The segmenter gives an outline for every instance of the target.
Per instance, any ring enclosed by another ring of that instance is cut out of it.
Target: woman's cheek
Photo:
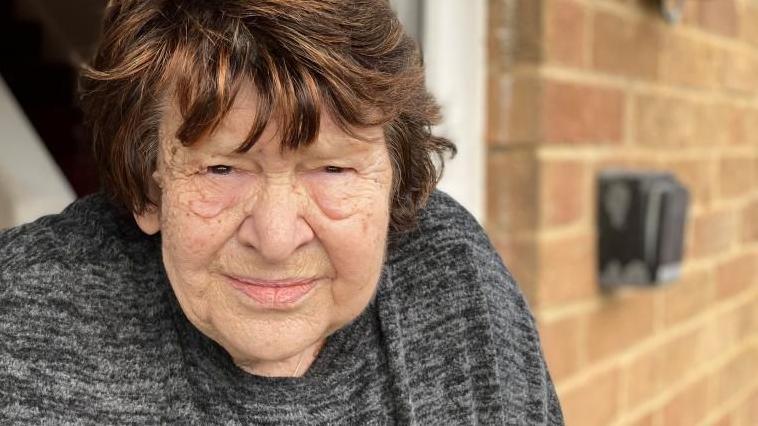
[[[205,219],[211,219],[215,218],[224,212],[236,206],[240,201],[254,177],[249,175],[229,176],[216,176],[204,174],[198,174],[190,178],[189,190],[185,192],[181,202],[185,208],[195,215]]]
[[[239,220],[235,208],[244,196],[244,192],[249,191],[250,177],[212,176],[197,174],[174,181],[168,188],[168,197],[171,201],[169,205],[164,240],[171,248],[175,263],[185,265],[185,269],[190,270],[206,261],[205,257],[216,250],[229,238],[229,234]]]
[[[344,219],[366,210],[376,201],[377,189],[373,182],[365,180],[352,172],[341,174],[317,173],[306,177],[308,190],[321,211],[331,219],[337,220]]]

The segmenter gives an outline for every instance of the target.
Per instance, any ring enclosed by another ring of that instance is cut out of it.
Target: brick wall
[[[656,10],[657,0],[490,0],[489,29],[487,226],[495,244],[525,291],[538,319],[547,357],[569,425],[758,425],[758,0],[687,0],[683,23],[668,25]],[[620,167],[673,171],[694,195],[686,235],[686,258],[682,279],[660,289],[633,289],[601,295],[596,279],[595,176],[603,167]]]

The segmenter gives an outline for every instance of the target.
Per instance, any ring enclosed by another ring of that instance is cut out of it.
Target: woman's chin
[[[327,338],[322,338],[311,344],[305,346],[299,345],[293,350],[286,350],[288,346],[278,346],[273,350],[267,350],[263,348],[247,348],[243,351],[229,352],[236,366],[249,374],[266,377],[295,377],[302,376],[308,369],[318,355]],[[289,342],[282,342],[283,345],[287,345]],[[295,343],[288,344],[295,345]]]

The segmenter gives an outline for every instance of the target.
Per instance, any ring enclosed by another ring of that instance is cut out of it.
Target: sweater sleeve
[[[563,417],[555,389],[545,362],[535,322],[524,297],[515,281],[486,237],[481,243],[473,245],[473,257],[479,260],[473,266],[487,305],[492,337],[497,353],[498,371],[501,395],[510,407],[518,408],[506,414],[506,424],[521,424],[525,421],[531,425],[564,425]]]
[[[443,323],[457,323],[465,332],[455,337],[466,341],[473,379],[480,386],[492,388],[499,414],[489,420],[511,425],[564,425],[561,408],[545,362],[535,321],[521,291],[477,221],[456,202],[443,194],[436,193],[422,218],[419,237],[409,239],[401,253],[405,257],[402,263],[411,264],[416,273],[425,265],[427,273],[419,276],[434,276],[435,286],[428,286],[427,294],[408,298],[415,312],[423,312]],[[421,292],[422,285],[416,285],[413,294]],[[434,300],[426,303],[412,302],[417,300]],[[488,397],[481,397],[480,401],[489,401]],[[442,338],[438,334],[428,338]],[[423,245],[415,241],[424,241]]]

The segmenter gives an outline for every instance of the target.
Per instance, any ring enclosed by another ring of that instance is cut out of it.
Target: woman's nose
[[[247,215],[238,233],[241,242],[256,249],[261,257],[272,263],[286,261],[299,247],[303,246],[313,239],[314,235],[313,231],[302,215],[304,206],[304,196],[289,182],[266,183],[263,190],[247,210]]]

